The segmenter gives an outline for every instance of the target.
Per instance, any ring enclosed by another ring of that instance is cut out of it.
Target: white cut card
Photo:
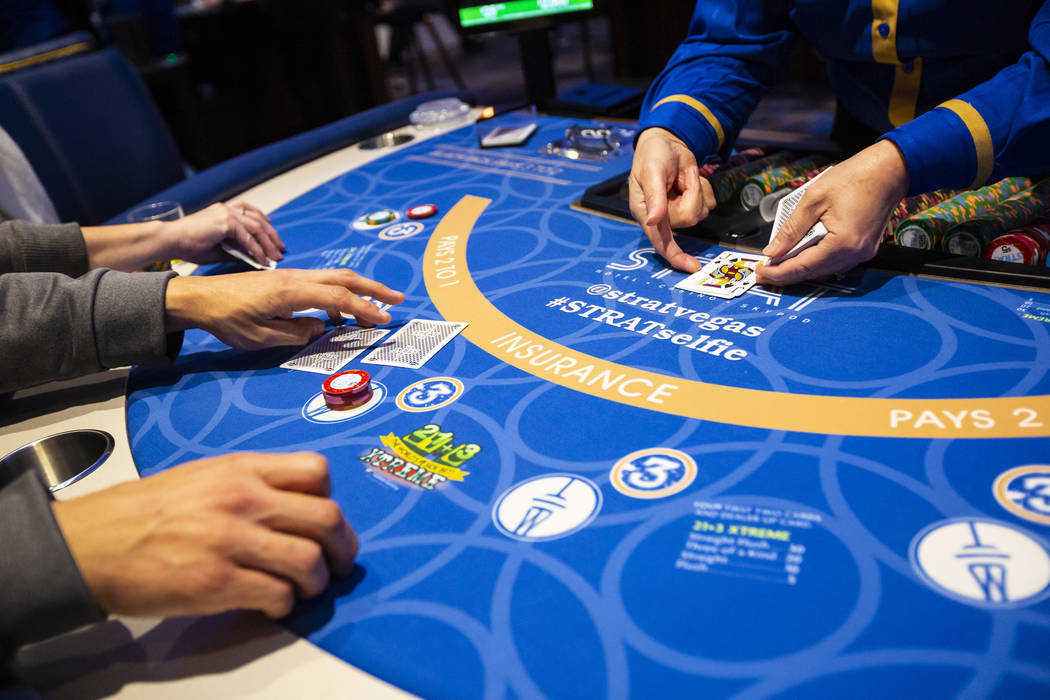
[[[830,166],[790,194],[782,198],[777,205],[777,212],[774,220],[770,238],[772,242],[809,187],[825,173],[832,168]],[[822,222],[818,221],[792,248],[782,255],[770,259],[770,264],[777,264],[795,256],[804,250],[818,243],[827,235],[828,231]]]
[[[498,127],[493,129],[483,136],[481,141],[481,145],[486,148],[524,145],[532,135],[539,128],[534,122],[516,127]]]
[[[333,374],[389,333],[389,329],[375,328],[364,328],[354,325],[347,325],[338,327],[326,333],[281,365],[282,368],[305,371],[328,375]]]
[[[223,241],[220,245],[225,252],[259,270],[272,270],[277,268],[277,261],[270,261],[269,267],[262,265],[245,253]]]
[[[361,360],[362,363],[419,369],[469,324],[465,323],[414,319],[408,323]]]
[[[755,284],[755,270],[759,264],[763,264],[769,260],[766,256],[735,251],[725,251],[708,263],[698,272],[680,281],[675,287],[676,288],[725,299],[735,298],[743,294]]]

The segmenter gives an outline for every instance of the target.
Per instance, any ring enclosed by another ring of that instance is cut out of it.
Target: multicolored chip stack
[[[742,209],[748,211],[759,207],[763,198],[782,188],[795,178],[813,170],[826,163],[827,159],[820,155],[811,155],[780,166],[768,168],[750,177],[740,190],[739,203]]]
[[[931,208],[952,197],[958,195],[959,191],[947,190],[936,190],[936,191],[902,199],[890,216],[886,234],[886,238],[892,240],[894,231],[902,221],[918,213]]]
[[[734,167],[722,168],[716,171],[708,178],[714,192],[715,199],[718,204],[731,201],[737,197],[740,190],[750,177],[768,168],[786,164],[791,160],[791,155],[786,152],[780,152],[741,164]]]
[[[373,396],[370,373],[363,370],[349,370],[334,374],[326,379],[323,383],[323,390],[326,406],[332,410],[349,410],[366,404]]]
[[[957,224],[945,234],[944,249],[956,254],[977,257],[985,253],[995,239],[1014,229],[1030,224],[1050,208],[1050,179],[1046,179],[984,210],[977,216]]]
[[[957,223],[975,218],[986,209],[1033,185],[1027,177],[1011,177],[977,190],[964,192],[941,202],[935,206],[913,215],[900,222],[894,233],[894,241],[897,245],[916,248],[933,249],[939,246],[942,239],[949,229]]]
[[[760,215],[765,222],[774,222],[779,201],[821,173],[826,168],[822,166],[808,170],[794,177],[782,187],[763,197],[760,202],[758,207]]]
[[[725,160],[708,162],[699,167],[701,177],[707,178],[717,171],[736,167],[766,156],[765,149],[754,147],[735,152],[729,155]]]

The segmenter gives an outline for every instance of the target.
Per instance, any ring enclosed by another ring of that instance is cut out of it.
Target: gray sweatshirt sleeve
[[[165,333],[165,298],[168,281],[176,275],[172,272],[128,273],[99,269],[75,279],[56,272],[32,272],[0,274],[0,394],[52,380],[72,377],[108,368],[134,364],[162,364],[172,361],[181,346],[182,333]]]
[[[21,644],[42,639],[105,618],[105,612],[94,599],[75,562],[50,507],[51,497],[36,470],[27,470],[0,486],[0,534],[4,542],[0,549],[0,648],[0,676],[8,664],[11,656]]]
[[[75,223],[48,225],[32,224],[20,221],[0,222],[0,274],[11,272],[54,272],[76,277],[88,272],[88,262],[86,246],[79,226]]]

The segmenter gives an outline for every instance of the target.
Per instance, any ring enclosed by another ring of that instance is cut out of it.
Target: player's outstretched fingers
[[[302,346],[319,336],[325,331],[325,324],[321,319],[313,317],[303,317],[291,318],[277,318],[261,321],[258,325],[252,342],[237,346],[241,349],[258,349],[270,347],[291,346]]]
[[[326,458],[318,453],[307,452],[284,454],[249,454],[252,470],[260,476],[266,484],[277,489],[328,498],[331,493],[330,474]]]
[[[250,212],[258,215],[264,219],[268,224],[272,220],[260,209],[254,205],[244,200],[235,200],[228,203],[228,206],[239,211],[243,210],[246,214]]]
[[[311,597],[321,592],[329,584],[329,571],[321,544],[314,540],[254,526],[250,528],[243,528],[237,550],[231,553],[231,558],[240,565],[284,578],[294,583],[299,597]]]
[[[346,520],[338,504],[329,499],[288,492],[277,494],[274,501],[275,509],[263,519],[262,523],[271,529],[308,539],[319,544],[325,553],[332,575],[342,577],[350,574],[358,549],[358,540],[352,528]]]
[[[336,272],[349,273],[344,283],[347,288],[359,295],[366,295],[386,304],[396,305],[402,303],[406,297],[402,292],[391,289],[382,283],[349,270],[341,270]]]
[[[231,214],[230,218],[232,238],[242,250],[243,250],[261,265],[269,266],[270,260],[259,243],[245,225],[235,214]]]
[[[271,260],[279,260],[283,259],[282,249],[278,244],[280,240],[272,226],[259,213],[245,209],[240,215],[241,222],[262,248],[266,256]]]
[[[352,292],[345,285],[347,281],[338,279],[334,282],[322,283],[304,281],[287,290],[287,301],[293,310],[301,310],[309,308],[320,308],[352,315],[360,325],[387,324],[391,319],[390,314]],[[356,277],[361,277],[349,271],[344,271]]]
[[[259,221],[263,224],[264,231],[282,253],[286,248],[277,231],[272,225],[271,219],[260,209],[249,203],[242,200],[231,202],[228,206],[244,215]]]
[[[292,582],[260,571],[244,568],[237,568],[230,576],[224,587],[225,604],[221,609],[209,610],[205,612],[219,612],[223,610],[243,609],[260,611],[272,619],[279,619],[291,613],[295,603],[295,593]]]

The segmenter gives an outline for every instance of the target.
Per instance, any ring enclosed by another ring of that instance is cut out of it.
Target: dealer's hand
[[[658,128],[649,128],[642,133],[637,142],[629,182],[629,201],[632,214],[642,227],[656,251],[676,269],[691,273],[699,270],[702,266],[696,258],[684,252],[674,240],[673,229],[692,226],[705,218],[716,203],[710,183],[700,173],[695,156],[683,142],[671,132]]]
[[[271,260],[278,261],[282,259],[285,246],[267,216],[258,208],[246,202],[238,200],[230,203],[217,203],[181,219],[165,223],[165,229],[162,233],[172,244],[172,257],[179,258],[199,264],[206,264],[230,259],[219,246],[224,241],[244,251],[260,264],[266,266]]]
[[[818,244],[777,265],[761,265],[756,271],[756,281],[760,284],[781,286],[846,271],[876,254],[887,221],[894,208],[907,193],[909,182],[905,160],[892,141],[882,140],[835,166],[809,187],[775,238],[762,252],[774,258],[786,252],[820,220],[830,231]]]
[[[326,310],[333,320],[339,320],[342,312],[354,316],[358,324],[366,326],[390,322],[390,314],[357,295],[367,295],[382,303],[399,304],[405,299],[403,294],[347,269],[327,270],[299,270],[290,269],[209,276],[175,277],[168,282],[165,307],[167,331],[199,328],[208,331],[233,348],[252,349],[285,345],[302,345],[323,332],[325,322],[315,317],[292,317],[294,312],[315,309]]]
[[[244,453],[191,462],[140,481],[129,482],[80,498],[52,503],[54,513],[77,564],[95,598],[108,613],[138,616],[170,616],[214,613],[232,609],[255,609],[275,618],[289,614],[296,597],[310,597],[322,591],[332,575],[342,577],[350,572],[358,547],[356,536],[336,503],[330,499],[329,475],[325,458],[311,453],[272,455]]]

